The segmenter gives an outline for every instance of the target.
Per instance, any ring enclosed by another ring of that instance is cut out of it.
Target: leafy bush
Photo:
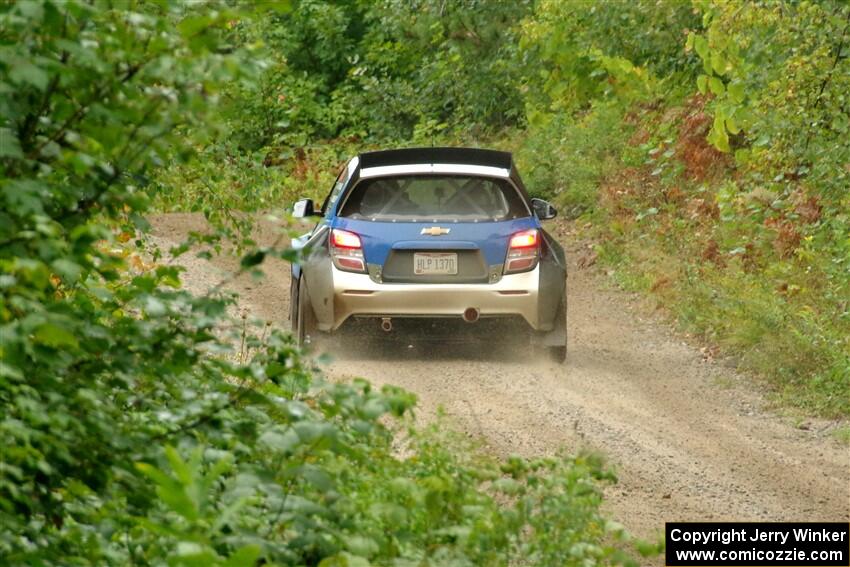
[[[516,124],[522,119],[519,89],[521,70],[516,64],[516,29],[512,24],[529,11],[530,1],[491,4],[462,1],[440,3],[387,0],[368,4],[335,2],[327,0],[299,0],[291,12],[239,28],[243,42],[263,42],[268,48],[272,64],[262,76],[259,88],[234,90],[234,132],[238,140],[248,141],[249,148],[309,145],[311,140],[355,137],[375,141],[399,142],[411,137],[417,125],[432,121],[459,133],[467,128],[490,131]]]
[[[846,143],[847,44],[850,31],[850,8],[843,2],[762,3],[701,0],[691,7],[684,3],[635,2],[626,7],[617,3],[541,2],[521,26],[524,56],[534,63],[524,88],[529,127],[518,152],[532,190],[593,221],[601,259],[615,267],[622,282],[652,294],[688,329],[736,354],[741,363],[772,380],[782,400],[831,417],[850,413],[850,342],[848,312],[850,252],[847,181],[850,145]]]
[[[538,113],[564,112],[568,115],[602,98],[618,97],[633,101],[645,98],[654,77],[688,72],[694,57],[681,49],[680,40],[682,32],[698,26],[698,20],[688,3],[679,0],[589,3],[585,2],[544,0],[538,3],[533,14],[523,21],[521,41],[523,62],[529,66],[523,76],[526,111],[531,121]]]
[[[599,183],[619,165],[614,157],[626,141],[623,135],[622,111],[617,102],[598,102],[586,115],[575,119],[559,113],[553,115],[544,122],[531,125],[516,153],[516,159],[531,194],[554,200],[567,218],[574,218],[594,209],[597,203]]]
[[[184,211],[203,212],[206,218],[216,222],[234,217],[242,212],[278,210],[290,205],[299,198],[306,197],[321,200],[328,192],[341,167],[357,151],[348,144],[338,143],[290,150],[284,148],[271,154],[246,153],[220,144],[206,147],[191,161],[181,163],[172,162],[157,171],[150,182],[156,187],[156,208],[167,211]]]
[[[130,10],[65,0],[0,6],[0,88],[15,95],[0,103],[0,268],[0,432],[5,446],[0,459],[0,563],[7,565],[333,565],[608,564],[629,562],[615,544],[625,536],[599,513],[599,483],[612,478],[591,458],[512,459],[501,465],[456,447],[458,442],[434,431],[421,433],[401,428],[415,401],[413,395],[388,386],[377,393],[365,382],[327,383],[305,363],[288,334],[227,315],[235,299],[217,287],[201,297],[180,289],[181,267],[149,261],[135,249],[133,238],[147,227],[143,216],[151,202],[188,204],[189,199],[219,204],[206,210],[218,228],[229,209],[246,202],[261,207],[286,196],[291,187],[272,170],[253,170],[239,153],[222,166],[222,145],[212,145],[189,170],[179,162],[221,135],[221,88],[256,77],[257,54],[234,39],[250,14],[212,2],[201,15],[190,4],[140,3]],[[255,249],[241,260],[241,271],[255,271],[269,254],[294,260],[291,250]]]
[[[598,4],[575,2],[540,2],[522,24],[522,59],[530,66],[522,78],[528,126],[516,148],[530,189],[536,194],[555,199],[570,217],[580,213],[595,225],[590,234],[600,239],[599,257],[613,267],[619,282],[653,295],[689,330],[734,352],[743,365],[770,379],[783,401],[828,416],[850,413],[850,336],[847,332],[850,258],[848,182],[847,105],[850,10],[844,2],[699,2],[645,2]]]

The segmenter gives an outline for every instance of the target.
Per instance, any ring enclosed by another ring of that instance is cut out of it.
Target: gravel
[[[850,521],[850,447],[837,442],[828,432],[841,424],[808,418],[803,427],[771,410],[752,379],[738,373],[728,361],[707,360],[699,348],[688,345],[629,295],[611,290],[595,268],[579,269],[574,265],[569,275],[568,360],[563,366],[536,360],[519,345],[500,346],[419,344],[358,349],[354,352],[338,352],[325,371],[336,380],[360,375],[378,384],[395,384],[415,392],[419,398],[419,419],[430,420],[442,407],[454,425],[479,438],[494,454],[534,456],[588,450],[604,454],[620,480],[607,491],[606,509],[636,536],[661,537],[665,521]],[[270,260],[262,265],[268,277],[258,282],[245,275],[227,286],[240,294],[240,309],[284,327],[288,326],[289,270],[285,262]],[[186,266],[185,284],[196,292],[206,290],[239,264],[234,257],[218,257],[209,262],[188,254],[179,262]],[[204,219],[197,214],[169,214],[153,218],[153,241],[164,247],[180,242],[190,230],[204,230]],[[261,245],[272,241],[279,228],[263,220],[256,238]]]

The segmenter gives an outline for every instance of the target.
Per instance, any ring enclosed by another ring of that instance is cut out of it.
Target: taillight
[[[332,229],[329,243],[330,255],[335,266],[339,269],[345,271],[365,273],[366,271],[361,240],[359,236],[355,233],[339,229]]]
[[[535,247],[537,246],[538,233],[536,229],[532,229],[518,233],[512,236],[510,242],[510,248],[515,249]]]
[[[514,273],[528,271],[536,267],[539,255],[539,233],[537,229],[532,229],[517,233],[511,236],[504,271],[506,273]]]
[[[357,234],[339,229],[332,229],[332,242],[335,247],[350,249],[362,249],[361,240]]]

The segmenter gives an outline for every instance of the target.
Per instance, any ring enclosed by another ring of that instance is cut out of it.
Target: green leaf
[[[0,158],[8,157],[9,158],[22,158],[23,156],[19,141],[14,131],[9,128],[0,128]]]
[[[161,317],[167,314],[167,309],[166,304],[156,297],[152,296],[146,296],[144,302],[144,312],[150,317]]]
[[[24,60],[18,60],[13,64],[9,73],[9,77],[11,81],[17,84],[28,84],[36,88],[43,92],[47,87],[49,80],[48,74],[44,70],[28,61]]]
[[[208,16],[204,15],[199,16],[191,16],[184,19],[178,24],[177,29],[183,37],[189,37],[194,36],[210,26],[214,20]]]
[[[161,500],[172,510],[189,521],[194,521],[198,519],[198,512],[194,503],[187,493],[182,485],[174,479],[151,465],[146,463],[136,463],[135,467],[157,485],[157,493]]]
[[[269,2],[265,3],[264,6],[271,10],[281,13],[287,13],[291,11],[292,7],[290,0],[276,0]]]
[[[379,551],[379,545],[372,539],[364,536],[356,535],[345,535],[343,539],[346,549],[354,555],[362,557],[370,557],[376,555]]]
[[[323,559],[318,565],[318,567],[371,567],[371,563],[367,559],[344,552]]]
[[[44,14],[44,7],[38,2],[28,2],[24,1],[16,3],[21,15],[22,15],[31,20],[35,20],[30,23],[37,23],[36,21],[42,19]]]
[[[79,346],[76,336],[70,331],[53,323],[48,323],[43,324],[36,329],[33,335],[34,340],[39,343],[48,346],[56,348],[67,347],[75,347]]]
[[[261,264],[264,260],[266,256],[266,250],[258,250],[246,255],[242,258],[241,263],[242,268],[249,268]]]
[[[189,462],[185,462],[179,453],[173,446],[169,445],[165,447],[165,455],[178,481],[184,485],[189,485],[193,483],[194,477],[194,472]]]
[[[259,437],[258,442],[267,446],[273,449],[287,453],[292,452],[301,443],[301,439],[298,434],[292,428],[288,428],[282,433],[276,430],[270,430],[265,432]]]
[[[744,86],[741,82],[733,81],[727,85],[727,90],[731,101],[737,104],[739,104],[743,102],[745,98]]]
[[[222,565],[225,567],[255,567],[262,554],[262,548],[258,545],[247,545],[238,549],[232,554],[228,558]]]
[[[700,58],[704,60],[708,59],[709,49],[708,43],[707,39],[703,36],[699,35],[695,35],[693,41],[693,46]]]
[[[176,547],[175,553],[177,561],[176,565],[188,567],[205,567],[218,564],[219,557],[214,550],[195,541],[179,541]]]
[[[372,398],[366,402],[363,407],[363,413],[365,417],[372,420],[376,419],[387,412],[387,408],[382,399]]]
[[[23,373],[17,368],[0,361],[0,377],[7,377],[12,378],[17,380],[23,378]]]
[[[708,80],[708,86],[711,92],[716,95],[719,96],[723,95],[725,91],[724,83],[720,78],[712,76]]]
[[[708,135],[707,140],[720,151],[725,152],[729,152],[730,150],[728,135],[722,120],[719,125],[715,119],[715,123]]]
[[[334,437],[336,432],[335,428],[329,423],[306,421],[296,423],[293,427],[303,443],[311,443],[319,439],[325,438],[329,439]]]
[[[408,520],[408,509],[403,506],[393,503],[376,503],[369,507],[369,513],[375,517],[395,525],[401,525]]]
[[[76,263],[66,258],[60,258],[52,262],[51,267],[56,274],[63,278],[66,283],[73,283],[79,278],[82,272],[82,267]]]
[[[711,60],[712,70],[719,75],[723,75],[726,69],[726,62],[720,52],[714,52],[711,56]]]
[[[330,476],[320,468],[312,465],[306,465],[301,468],[300,475],[318,490],[322,492],[329,492],[333,487],[333,483]]]
[[[708,91],[708,81],[709,77],[704,74],[700,74],[697,78],[697,86],[699,93],[705,95]]]
[[[732,134],[736,134],[740,133],[741,129],[737,122],[733,117],[730,116],[725,119],[725,124],[728,131]]]
[[[152,227],[146,218],[139,214],[134,212],[129,215],[129,219],[133,224],[135,228],[142,232],[150,232]]]

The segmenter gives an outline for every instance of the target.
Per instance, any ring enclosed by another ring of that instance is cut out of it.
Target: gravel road
[[[565,450],[591,449],[603,453],[619,475],[619,483],[607,491],[607,509],[635,535],[654,538],[663,532],[664,521],[850,521],[850,447],[838,443],[829,433],[841,424],[813,419],[792,419],[771,411],[751,380],[724,362],[708,359],[699,348],[686,344],[633,296],[609,289],[594,268],[580,269],[573,265],[569,276],[568,359],[564,366],[535,362],[527,354],[506,349],[426,345],[341,354],[326,369],[331,377],[363,376],[379,384],[390,383],[409,389],[420,397],[420,416],[427,420],[441,405],[455,423],[497,454],[545,455]],[[286,263],[271,260],[263,265],[268,277],[258,282],[242,276],[229,287],[240,294],[240,308],[280,326],[288,326],[289,272]],[[188,268],[183,280],[190,289],[201,291],[214,284],[239,264],[233,257],[219,257],[209,262],[187,255],[180,261]],[[181,241],[190,230],[204,230],[204,218],[189,213],[153,217],[153,241],[166,248]],[[261,244],[273,240],[278,228],[264,221],[255,236]],[[563,224],[557,226],[568,249],[575,248]]]

